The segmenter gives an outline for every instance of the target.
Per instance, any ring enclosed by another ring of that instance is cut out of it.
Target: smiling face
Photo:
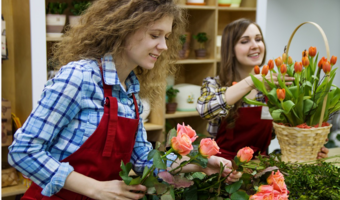
[[[250,24],[246,30],[237,42],[234,48],[236,58],[238,67],[242,67],[252,68],[256,65],[261,65],[262,62],[264,57],[265,51],[265,46],[263,42],[262,35],[260,31],[255,24]]]
[[[126,41],[125,62],[128,66],[128,67],[133,69],[138,66],[139,66],[145,69],[152,69],[160,54],[168,49],[167,44],[167,39],[171,33],[173,21],[173,17],[165,16],[146,27],[138,29],[135,33],[127,37]]]

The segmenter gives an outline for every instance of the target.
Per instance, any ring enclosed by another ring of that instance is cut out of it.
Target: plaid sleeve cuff
[[[217,99],[220,105],[221,105],[221,109],[225,111],[229,111],[230,109],[234,107],[234,105],[228,105],[225,97],[225,93],[228,88],[226,87],[222,87],[218,90],[220,91],[216,93]]]
[[[41,193],[41,194],[45,196],[49,196],[49,197],[55,194],[60,191],[63,187],[65,183],[67,176],[75,169],[68,163],[61,163],[57,171],[51,179],[51,180],[43,189]]]

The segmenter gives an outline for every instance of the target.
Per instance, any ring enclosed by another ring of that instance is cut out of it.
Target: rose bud
[[[294,64],[293,63],[291,56],[289,56],[288,59],[288,65]]]
[[[275,63],[278,68],[283,64],[281,57],[279,57],[275,59]]]
[[[318,65],[319,68],[323,68],[322,67],[323,62],[326,62],[328,60],[324,57],[322,57],[319,62]]]
[[[285,53],[282,54],[282,59],[283,63],[287,63],[287,54]]]
[[[328,62],[324,62],[322,68],[325,74],[329,74],[331,70],[331,67],[330,62],[326,61]]]
[[[294,66],[295,72],[299,74],[300,73],[302,72],[302,67],[303,69],[302,62],[295,62]]]
[[[241,162],[247,162],[251,160],[253,156],[254,152],[250,147],[245,147],[241,149],[240,149],[237,154],[237,156]]]
[[[282,64],[280,68],[281,73],[284,75],[286,74],[287,70],[286,64]]]
[[[254,68],[254,73],[256,74],[260,74],[260,70],[259,66],[256,65]]]
[[[268,73],[269,69],[268,65],[264,65],[262,69],[262,73],[261,71],[262,75],[262,76],[266,76]]]
[[[199,150],[200,154],[204,157],[210,158],[212,156],[217,155],[215,154],[220,153],[219,150],[220,149],[217,144],[213,139],[209,138],[204,138],[206,139],[202,139],[199,146]]]
[[[190,153],[191,150],[193,150],[192,142],[189,136],[188,135],[181,132],[178,132],[177,136],[172,138],[171,141],[171,146],[174,150],[176,152],[182,156],[184,156]]]
[[[268,62],[268,64],[269,70],[273,70],[274,66],[274,64],[273,60],[270,59]]]
[[[331,66],[335,65],[337,61],[337,56],[332,56],[330,60],[330,62]]]
[[[285,89],[277,89],[276,91],[278,99],[281,101],[283,101],[285,98]]]
[[[311,57],[314,57],[315,56],[317,51],[316,47],[311,47],[313,46],[310,47],[308,52]]]
[[[302,64],[304,67],[308,67],[310,63],[308,57],[303,57],[302,60]]]

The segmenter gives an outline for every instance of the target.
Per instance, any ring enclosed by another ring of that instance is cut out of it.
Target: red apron
[[[234,129],[226,128],[226,123],[224,120],[221,124],[218,132],[216,138],[216,142],[220,148],[221,154],[217,155],[227,159],[232,160],[237,154],[238,150],[244,147],[248,146],[254,150],[254,157],[260,151],[263,155],[267,153],[267,149],[270,143],[272,134],[272,120],[261,120],[261,113],[262,107],[246,107],[244,108],[238,108],[239,118],[236,120]]]
[[[75,171],[84,175],[100,181],[105,181],[121,179],[119,175],[121,160],[125,163],[129,162],[135,142],[136,133],[138,128],[139,118],[138,106],[134,94],[133,96],[136,113],[136,119],[131,119],[118,116],[118,103],[116,98],[112,97],[112,86],[106,85],[102,76],[105,100],[104,113],[102,118],[96,130],[84,143],[78,150],[60,162],[68,162],[73,167]],[[33,183],[22,198],[22,200],[34,200],[41,199],[45,200],[49,199],[54,200],[81,200],[90,199],[90,198],[70,191],[65,189],[62,189],[56,194],[51,197],[44,196],[41,194],[42,188]]]

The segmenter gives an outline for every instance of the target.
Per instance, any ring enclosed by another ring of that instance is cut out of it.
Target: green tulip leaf
[[[264,78],[267,83],[270,87],[271,89],[275,88],[276,90],[276,85],[270,81],[268,79]]]
[[[256,100],[249,99],[245,97],[243,97],[243,101],[248,104],[262,106],[267,106],[267,104],[260,102]]]
[[[265,90],[264,91],[264,87],[263,82],[262,82],[253,75],[251,73],[250,75],[255,86],[258,90],[265,94],[268,92]]]
[[[281,122],[285,120],[284,116],[281,114],[285,111],[281,109],[277,109],[275,110],[271,113],[271,114],[273,118],[274,121]]]
[[[285,113],[289,113],[294,106],[295,106],[294,102],[293,102],[290,100],[283,102],[283,108],[285,112]]]

